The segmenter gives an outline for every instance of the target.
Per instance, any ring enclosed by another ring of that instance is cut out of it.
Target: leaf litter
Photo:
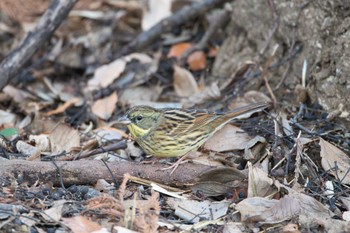
[[[158,176],[159,180],[148,180],[151,174],[161,174],[158,160],[148,161],[143,151],[129,138],[125,127],[116,123],[111,128],[109,122],[115,122],[128,108],[138,105],[148,105],[160,108],[179,107],[229,111],[253,102],[271,102],[268,90],[255,80],[243,81],[252,70],[252,65],[265,66],[249,55],[252,51],[242,48],[240,61],[231,67],[232,75],[223,83],[219,82],[220,72],[220,60],[212,62],[223,52],[221,40],[227,39],[220,31],[216,32],[217,40],[212,39],[201,49],[189,54],[185,62],[181,60],[186,51],[194,47],[208,27],[200,17],[187,25],[162,33],[162,38],[151,46],[121,57],[113,56],[142,30],[146,31],[163,19],[177,13],[171,7],[172,1],[148,1],[151,7],[147,9],[137,1],[110,1],[98,2],[82,0],[49,43],[50,48],[43,47],[31,61],[31,68],[25,70],[22,76],[32,78],[23,86],[15,82],[6,86],[0,94],[0,128],[2,161],[18,159],[28,161],[28,167],[49,160],[50,165],[58,168],[51,181],[42,181],[37,178],[43,170],[35,169],[21,173],[21,166],[9,178],[4,176],[0,194],[1,205],[11,205],[10,213],[1,219],[1,230],[13,227],[11,217],[18,216],[22,224],[32,231],[48,231],[47,223],[52,224],[55,230],[69,230],[73,232],[128,232],[208,231],[241,232],[264,230],[268,226],[274,226],[282,232],[301,232],[322,226],[328,232],[338,232],[348,228],[349,214],[349,148],[345,140],[348,135],[339,128],[330,130],[320,121],[314,122],[308,119],[322,119],[319,108],[314,111],[310,104],[306,114],[299,110],[303,108],[295,104],[287,97],[282,96],[279,105],[269,111],[271,115],[260,113],[248,114],[225,126],[206,142],[189,164],[180,164],[184,167],[191,165],[208,167],[202,173],[189,169],[179,175],[175,172],[170,184],[165,181],[170,175]],[[103,172],[92,167],[90,172],[99,178],[94,187],[87,185],[64,185],[74,178],[83,179],[83,177],[70,177],[70,172],[63,172],[65,165],[57,166],[57,161],[67,158],[82,162],[93,159],[98,163],[108,161]],[[0,36],[7,36],[12,44],[1,44],[5,54],[10,52],[20,38],[21,30],[6,20],[0,22],[3,29]],[[34,26],[33,15],[28,15],[16,6],[10,11],[0,3],[0,9],[6,12],[22,26],[24,31]],[[145,182],[126,175],[120,185],[122,178],[106,172],[113,163],[119,164],[119,169],[131,165],[130,174],[144,178]],[[151,163],[148,172],[138,172],[133,164]],[[99,148],[100,152],[80,159],[81,153]],[[126,139],[130,140],[125,145],[112,150],[105,149]],[[33,10],[43,12],[48,2]],[[294,90],[286,88],[282,92],[287,95]],[[190,175],[190,182],[183,182],[185,175]],[[0,172],[6,171],[6,167],[0,164]],[[170,191],[176,186],[181,192]],[[236,41],[235,46],[241,45],[243,41]],[[187,1],[177,8],[186,7]],[[19,206],[25,209],[20,211],[14,207]],[[298,101],[307,102],[302,98],[298,97]],[[38,61],[39,56],[47,57]]]

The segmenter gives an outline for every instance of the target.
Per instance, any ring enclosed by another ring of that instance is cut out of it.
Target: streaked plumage
[[[227,123],[238,116],[263,109],[270,105],[263,103],[254,103],[234,110],[231,112],[221,114],[215,113],[211,113],[201,110],[195,110],[173,109],[169,108],[165,109],[157,109],[147,106],[137,106],[129,110],[120,120],[126,124],[132,136],[147,154],[159,157],[178,157],[186,154],[187,152],[196,150],[210,137]]]

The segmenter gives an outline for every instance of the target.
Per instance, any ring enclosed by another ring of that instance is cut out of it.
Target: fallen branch
[[[0,67],[0,91],[9,83],[10,79],[16,76],[21,70],[24,66],[40,47],[49,39],[60,24],[65,19],[77,0],[54,0],[50,6],[46,11],[39,21],[34,30],[28,33],[27,35],[15,50],[14,50],[1,62]]]
[[[180,10],[172,15],[164,19],[154,26],[148,30],[140,34],[132,41],[121,50],[115,57],[118,58],[127,54],[134,52],[143,48],[150,44],[158,38],[159,38],[161,34],[165,32],[169,32],[172,28],[177,27],[189,21],[194,19],[200,15],[208,11],[208,10],[217,6],[220,6],[226,2],[228,2],[231,0],[205,0],[192,4],[194,5],[184,7]]]
[[[55,165],[51,162],[16,160],[2,160],[0,166],[0,179],[2,186],[10,185],[14,179],[19,183],[26,182],[30,184],[37,182],[51,182],[56,185],[60,185],[59,174],[61,174],[63,182],[66,187],[74,184],[79,185],[95,184],[98,179],[104,179],[108,181],[112,181],[111,175],[107,168],[102,161],[94,160],[64,161],[56,161],[56,164],[61,168],[59,173]],[[171,176],[170,174],[171,170],[161,170],[169,165],[159,163],[151,164],[142,164],[134,162],[112,162],[107,164],[111,170],[115,178],[121,181],[124,174],[129,173],[130,175],[168,185],[182,185],[194,182],[198,175],[211,168],[210,167],[203,165],[188,163],[179,166]]]

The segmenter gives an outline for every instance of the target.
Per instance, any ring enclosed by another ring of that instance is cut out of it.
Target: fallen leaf
[[[99,99],[96,101],[94,103],[91,108],[92,108],[92,111],[95,115],[104,120],[108,120],[111,116],[115,110],[116,106],[116,104],[118,101],[118,97],[116,92],[113,92],[110,96],[100,99]]]
[[[19,136],[19,132],[18,129],[14,128],[6,128],[0,131],[0,135],[1,137],[5,137],[6,139],[10,140],[18,136]]]
[[[320,139],[320,143],[321,150],[320,154],[322,158],[321,160],[321,164],[324,170],[335,176],[335,177],[339,177],[339,180],[346,184],[350,184],[350,176],[349,172],[350,168],[350,158],[342,151],[333,145],[329,143],[321,138]],[[336,169],[334,168],[337,167]]]
[[[273,179],[268,177],[268,176],[262,169],[255,167],[252,166],[252,163],[248,162],[248,166],[249,170],[248,175],[248,197],[266,197],[276,193],[277,191],[276,187],[272,185],[274,183]]]
[[[197,71],[205,69],[207,65],[206,62],[207,57],[205,53],[202,51],[195,51],[189,55],[187,59],[187,63],[192,71]]]
[[[163,89],[164,88],[158,85],[153,85],[155,86],[149,87],[140,86],[136,87],[128,88],[122,92],[121,97],[120,95],[119,102],[123,105],[127,105],[131,106],[140,105],[146,101],[157,101]]]
[[[179,97],[188,97],[193,95],[199,91],[197,83],[192,74],[192,73],[187,70],[176,65],[174,65],[174,75],[173,79],[174,79],[173,83],[175,91]]]
[[[350,211],[344,211],[342,215],[342,217],[345,221],[350,222]]]
[[[206,219],[215,220],[223,216],[227,213],[230,202],[226,201],[216,202],[205,201],[201,201],[182,199],[168,198],[167,202],[170,207],[175,210],[175,215],[176,215],[185,220],[194,223],[198,222],[202,219]]]
[[[222,167],[218,168],[215,168],[209,171],[202,174],[198,177],[198,181],[193,185],[191,187],[192,192],[195,193],[199,192],[206,196],[217,196],[226,194],[228,191],[232,191],[238,187],[246,187],[242,181],[247,178],[242,172],[234,168]]]
[[[124,72],[126,65],[127,62],[122,58],[120,58],[108,64],[104,65],[100,67],[95,70],[93,78],[88,81],[88,90],[95,90],[101,88],[107,87],[108,86],[115,80]]]
[[[43,212],[46,214],[41,214],[42,216],[45,220],[58,222],[61,218],[62,217],[62,213],[64,205],[70,203],[66,200],[59,200],[54,202],[53,206]]]
[[[80,136],[78,131],[71,127],[65,124],[59,124],[51,131],[50,136],[50,146],[53,154],[58,154],[64,152],[62,151],[69,152],[74,147],[79,147],[80,145]]]
[[[27,156],[27,160],[31,161],[34,160],[39,157],[41,153],[40,149],[37,148],[31,145],[26,143],[26,142],[19,140],[16,144],[16,149],[21,153]]]
[[[182,56],[182,54],[188,50],[188,49],[192,47],[192,44],[187,42],[181,42],[183,43],[179,43],[172,46],[171,47],[167,55],[168,58],[170,58],[174,57],[178,59]]]
[[[71,229],[73,233],[82,233],[105,232],[109,232],[105,229],[104,231],[100,231],[105,228],[102,228],[98,223],[91,221],[86,218],[82,216],[73,216],[75,217],[67,218],[62,218],[63,222]]]
[[[77,98],[73,98],[67,101],[63,104],[60,105],[55,109],[47,112],[46,115],[49,116],[61,113],[63,112],[68,108],[73,105],[82,101],[81,99]]]
[[[262,157],[261,154],[264,153],[265,149],[267,144],[266,139],[260,136],[255,136],[255,137],[247,142],[245,146],[244,153],[244,159],[249,161],[253,162]]]
[[[298,225],[293,223],[291,223],[287,224],[287,225],[283,227],[282,232],[283,233],[300,233],[300,231],[298,229]]]
[[[265,198],[259,197],[255,197],[247,198],[240,202],[234,207],[241,213],[241,221],[248,222],[257,222],[274,223],[283,220],[287,220],[300,215],[303,214],[307,215],[311,217],[317,217],[330,218],[331,216],[329,211],[327,208],[314,198],[304,194],[295,192],[287,195],[278,200],[272,200]]]
[[[39,149],[40,151],[45,152],[49,151],[50,149],[50,144],[49,135],[45,134],[42,134],[38,135],[29,135],[29,141],[32,143],[34,143],[35,147]]]
[[[10,85],[8,85],[4,87],[3,92],[6,93],[13,98],[15,102],[20,103],[24,101],[29,99],[30,98],[34,98],[34,96],[33,96],[27,92],[17,88]]]
[[[163,19],[171,15],[171,9],[172,1],[168,0],[149,0],[148,3],[148,11],[143,11],[143,15],[141,25],[143,31],[145,31],[149,29]]]
[[[203,103],[208,100],[217,100],[221,98],[221,92],[216,82],[214,82],[209,86],[204,87],[204,89],[197,93],[193,95],[188,98],[183,100],[182,102],[185,108],[190,108],[197,104],[199,104]]]
[[[0,126],[5,125],[14,125],[16,119],[16,115],[6,111],[0,110]]]
[[[250,140],[251,140],[250,136],[241,129],[238,127],[229,124],[227,125],[226,125],[212,136],[212,137],[207,140],[203,147],[208,150],[220,152],[237,150],[241,150],[245,149],[246,143]]]

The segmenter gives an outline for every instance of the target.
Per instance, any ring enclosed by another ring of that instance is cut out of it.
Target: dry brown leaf
[[[29,135],[29,141],[33,144],[34,142],[35,147],[39,149],[39,150],[43,152],[50,151],[50,146],[49,135],[45,134],[41,134],[39,135]]]
[[[307,215],[311,217],[317,217],[330,218],[331,216],[329,210],[323,205],[314,198],[304,194],[295,192],[285,196],[279,200],[271,200],[264,198],[258,197],[254,197],[248,198],[244,200],[237,204],[235,208],[240,212],[241,216],[241,220],[247,222],[257,222],[274,223],[283,220],[287,220],[300,215],[303,214]]]
[[[95,90],[101,88],[107,87],[109,85],[115,80],[124,72],[126,65],[127,62],[122,58],[114,61],[108,64],[101,66],[95,70],[94,75],[94,77],[88,81],[88,90]]]
[[[39,158],[41,152],[40,149],[37,148],[31,145],[26,143],[26,142],[19,140],[16,144],[16,149],[21,153],[27,156],[27,160],[32,161],[38,158]]]
[[[109,96],[95,101],[91,108],[92,108],[92,111],[95,115],[104,120],[108,120],[110,118],[114,111],[116,107],[116,103],[118,102],[118,97],[116,92],[114,92]]]
[[[176,65],[174,65],[174,83],[173,83],[175,91],[179,97],[187,97],[191,96],[195,94],[199,91],[197,83],[192,74],[192,73],[187,70]]]
[[[300,233],[299,228],[298,230],[298,225],[293,223],[291,223],[287,224],[287,225],[283,227],[282,232],[283,233]]]
[[[93,222],[82,216],[74,216],[76,217],[68,218],[62,218],[63,222],[71,229],[73,233],[85,233],[100,232],[102,233],[102,228],[98,223],[94,222]],[[104,232],[108,232],[106,229]]]
[[[205,53],[202,51],[195,51],[188,56],[187,61],[188,64],[190,69],[193,71],[197,71],[205,69],[207,65],[206,62],[207,57]]]
[[[249,161],[253,162],[260,158],[263,151],[266,147],[267,144],[266,139],[260,136],[255,136],[255,137],[247,142],[245,146],[244,153],[244,159]]]
[[[145,31],[149,29],[163,19],[171,15],[171,9],[172,1],[166,0],[149,0],[148,3],[148,8],[145,7],[144,9],[148,9],[148,11],[143,11],[143,15],[141,25],[143,31]]]
[[[192,192],[195,193],[199,192],[206,196],[217,196],[225,194],[230,191],[238,187],[244,187],[243,180],[247,178],[242,172],[234,168],[222,167],[220,168],[216,168],[202,174],[198,177],[198,181],[191,187]]]
[[[50,221],[54,220],[54,221],[58,222],[61,219],[62,215],[62,211],[65,204],[69,202],[66,200],[59,200],[54,202],[53,206],[43,212],[46,214],[42,214],[42,217],[47,220]]]
[[[238,127],[229,124],[227,125],[226,125],[212,136],[212,137],[208,139],[204,145],[204,149],[220,152],[236,150],[241,150],[245,149],[246,143],[250,140],[251,140],[250,136],[241,129]]]
[[[30,98],[34,98],[34,96],[25,91],[12,86],[13,85],[8,85],[4,87],[3,92],[6,93],[13,98],[15,102],[20,103],[24,101],[29,99]]]
[[[217,100],[221,98],[221,93],[219,87],[218,88],[216,81],[209,86],[204,87],[204,89],[197,93],[193,95],[188,98],[183,100],[182,102],[185,108],[190,108],[197,104],[200,104],[207,100],[209,100],[213,99]]]
[[[55,109],[47,112],[46,115],[49,116],[61,113],[65,111],[66,109],[75,104],[80,102],[82,101],[78,98],[74,98],[70,99],[71,100],[65,102],[64,104],[60,105]]]
[[[135,106],[136,105],[141,105],[146,101],[157,101],[163,89],[164,88],[158,85],[153,85],[152,87],[148,87],[142,86],[128,88],[128,89],[124,90],[119,99],[119,102],[123,105]]]
[[[187,42],[182,42],[184,43],[179,43],[172,46],[171,47],[167,55],[168,58],[174,57],[178,59],[182,56],[182,54],[188,50],[188,49],[192,47],[192,44]]]
[[[269,103],[273,101],[268,96],[263,93],[259,91],[252,90],[247,92],[246,92],[243,97],[248,101],[251,102],[265,102]]]
[[[350,172],[349,174],[350,166],[350,158],[342,151],[338,148],[331,144],[321,138],[320,139],[320,144],[321,150],[320,154],[322,158],[321,162],[323,169],[330,172],[334,176],[339,178],[342,182],[346,184],[350,184]],[[337,169],[333,168],[337,167]]]
[[[274,180],[268,177],[268,176],[264,171],[259,168],[255,167],[252,166],[252,163],[248,162],[249,173],[248,184],[248,197],[266,197],[272,194],[275,194],[277,191],[276,187],[273,186]]]
[[[64,151],[68,152],[74,147],[79,147],[80,145],[80,136],[78,131],[71,127],[65,124],[58,124],[52,131],[50,134],[50,143],[51,149],[53,154],[58,154]]]
[[[216,202],[211,202],[207,200],[203,201],[189,200],[184,199],[168,198],[167,201],[168,205],[173,209],[175,209],[175,215],[176,215],[185,220],[189,221],[193,223],[200,222],[201,218],[215,220],[221,217],[226,214],[229,206],[230,202],[226,201]]]

